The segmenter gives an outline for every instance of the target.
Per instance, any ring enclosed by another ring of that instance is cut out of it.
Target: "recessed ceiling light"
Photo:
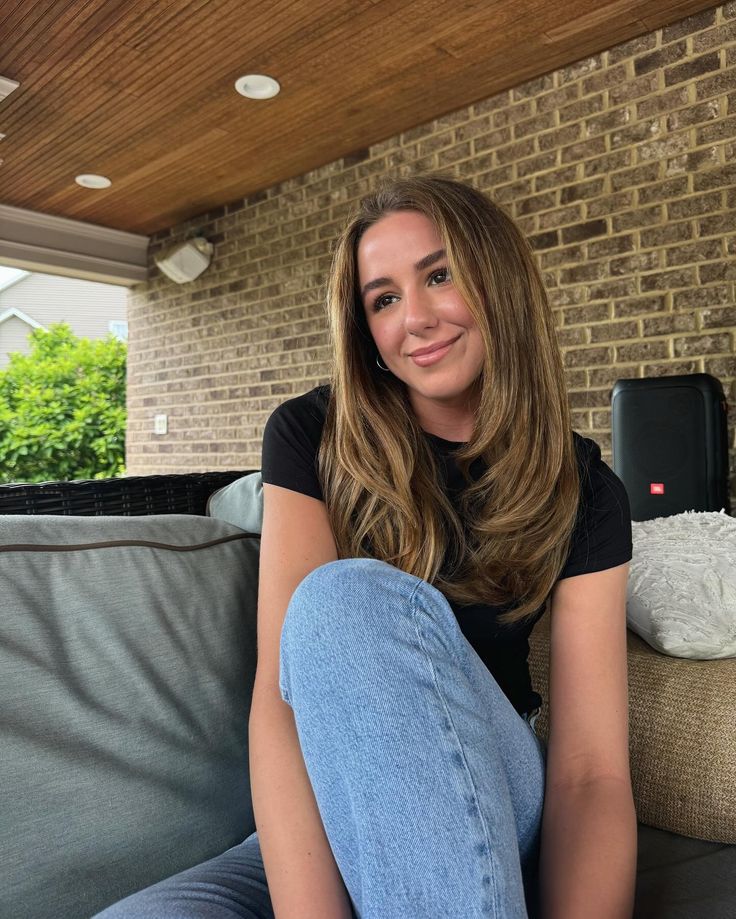
[[[102,175],[90,174],[81,174],[75,177],[75,182],[79,185],[86,188],[100,189],[110,187],[112,183],[110,179]]]
[[[19,82],[10,78],[0,76],[0,100],[4,99],[20,86]]]
[[[267,99],[276,96],[280,91],[280,84],[273,78],[265,75],[257,74],[250,74],[239,77],[234,84],[237,92],[246,97],[253,99]]]

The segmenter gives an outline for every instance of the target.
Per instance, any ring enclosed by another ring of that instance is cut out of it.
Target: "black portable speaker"
[[[722,385],[718,379],[709,374],[696,373],[661,377],[617,380],[612,389],[612,440],[613,468],[626,487],[631,509],[632,520],[640,521],[669,516],[687,511],[730,511],[728,480],[727,405]]]

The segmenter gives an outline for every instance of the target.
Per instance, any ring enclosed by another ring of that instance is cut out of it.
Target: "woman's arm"
[[[280,487],[264,484],[264,513],[260,557],[257,642],[258,660],[249,725],[249,759],[253,808],[270,896],[276,919],[352,919],[350,901],[326,836],[300,748],[292,708],[281,699],[279,688],[279,652],[281,632],[289,600],[298,583],[313,569],[338,557],[324,504],[319,500]]]
[[[542,919],[632,919],[636,872],[637,828],[629,768],[626,633],[626,589],[629,563],[610,569],[559,580],[552,593],[550,660],[550,725],[540,863]]]

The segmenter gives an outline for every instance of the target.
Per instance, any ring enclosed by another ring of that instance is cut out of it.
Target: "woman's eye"
[[[443,283],[449,279],[449,272],[447,268],[442,268],[432,273],[430,277],[430,281],[434,283]]]
[[[384,295],[377,298],[373,303],[373,310],[377,312],[389,305],[397,298],[393,295]]]

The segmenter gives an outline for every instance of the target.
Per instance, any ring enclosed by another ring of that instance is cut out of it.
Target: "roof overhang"
[[[17,268],[128,286],[144,281],[148,278],[147,261],[148,237],[92,224],[0,204],[0,262]]]

